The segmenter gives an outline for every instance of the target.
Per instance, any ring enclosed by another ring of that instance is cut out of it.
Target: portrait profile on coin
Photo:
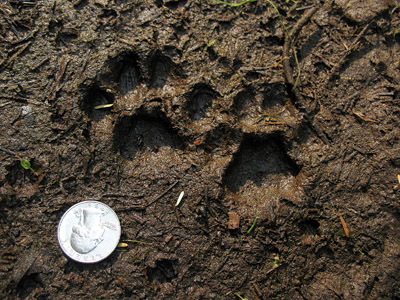
[[[101,210],[94,208],[90,207],[77,210],[75,214],[78,219],[79,220],[77,224],[73,225],[70,240],[71,247],[77,252],[81,254],[85,254],[90,252],[98,246],[103,240],[103,236],[105,229],[101,227],[101,220],[104,214]]]

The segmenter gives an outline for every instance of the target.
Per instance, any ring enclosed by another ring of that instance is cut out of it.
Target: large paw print
[[[283,199],[300,200],[304,195],[297,179],[301,169],[290,157],[285,149],[285,129],[278,126],[267,127],[263,123],[263,116],[268,112],[284,111],[288,96],[284,84],[273,83],[260,88],[245,84],[232,91],[227,92],[206,81],[193,81],[185,77],[168,56],[159,51],[145,53],[137,54],[132,52],[119,55],[107,62],[105,69],[89,89],[82,106],[90,121],[90,138],[97,148],[121,157],[122,186],[126,189],[143,189],[158,181],[178,180],[189,196],[195,197],[203,192],[205,186],[209,186],[212,194],[208,196],[225,204],[241,207],[241,214],[247,217],[256,215],[266,218],[271,217],[271,211]],[[297,117],[285,110],[286,120],[295,120]],[[97,106],[112,103],[113,108],[95,109]]]

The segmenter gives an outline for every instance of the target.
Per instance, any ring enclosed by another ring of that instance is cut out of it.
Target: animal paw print
[[[283,199],[300,200],[304,195],[298,179],[301,169],[287,153],[285,145],[285,129],[265,126],[262,122],[265,114],[284,110],[288,97],[285,86],[279,83],[272,83],[262,87],[244,83],[236,89],[227,92],[206,80],[194,82],[186,78],[169,57],[160,51],[154,51],[146,54],[126,53],[117,56],[107,63],[106,72],[103,72],[89,90],[81,106],[90,120],[90,136],[97,148],[107,152],[112,152],[122,158],[121,168],[126,180],[125,188],[142,188],[171,177],[180,182],[182,189],[188,190],[187,194],[197,195],[203,193],[204,185],[208,186],[212,194],[208,197],[229,205],[241,206],[241,214],[250,217],[270,218],[272,209]],[[285,120],[296,120],[296,117],[285,110]],[[113,104],[112,108],[98,109],[94,108],[107,104]],[[140,177],[140,183],[131,179]]]

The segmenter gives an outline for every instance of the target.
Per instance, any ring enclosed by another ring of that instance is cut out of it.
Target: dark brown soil
[[[0,298],[8,299],[240,299],[239,295],[250,300],[277,299],[400,299],[400,205],[399,201],[400,181],[400,42],[399,1],[356,0],[304,1],[275,1],[283,17],[284,27],[270,3],[261,0],[234,7],[203,1],[168,0],[146,1],[100,0],[14,1],[0,3],[0,117],[1,121],[0,164]],[[128,248],[120,248],[104,261],[90,266],[76,263],[65,258],[57,242],[57,227],[61,216],[73,204],[89,199],[102,201],[117,211],[122,227],[122,240],[138,240],[145,243],[129,243]],[[287,57],[283,57],[283,47],[289,42],[296,49],[301,75],[297,85],[284,75],[293,70],[295,80],[298,72],[292,49]],[[240,217],[239,229],[228,229],[229,216]],[[21,159],[28,159],[34,172],[21,167]],[[300,30],[289,41],[287,33],[298,24]],[[182,190],[186,195],[178,209],[174,206]],[[310,18],[301,19],[313,6],[318,8]],[[112,108],[94,109],[98,105],[113,103]],[[343,221],[350,231],[346,237]],[[257,216],[255,227],[248,231]]]

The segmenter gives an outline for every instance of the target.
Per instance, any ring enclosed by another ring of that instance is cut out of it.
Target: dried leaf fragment
[[[344,233],[346,237],[350,237],[350,234],[347,224],[342,216],[343,215],[339,215],[340,219],[344,232]]]
[[[228,229],[231,230],[235,230],[239,228],[240,221],[240,217],[236,212],[232,211],[228,212],[228,214],[229,219],[228,222]]]

